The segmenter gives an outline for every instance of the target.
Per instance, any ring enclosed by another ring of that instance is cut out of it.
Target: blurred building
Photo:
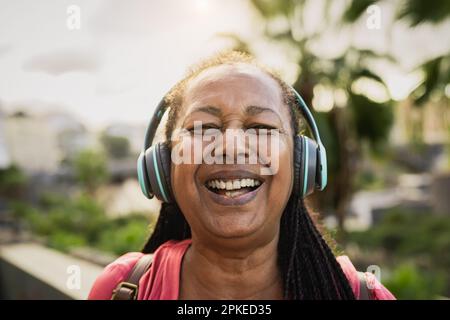
[[[7,153],[12,163],[16,164],[25,171],[30,173],[37,172],[56,172],[60,163],[61,155],[58,145],[57,137],[50,129],[45,119],[40,117],[36,117],[21,111],[19,111],[6,117],[6,121],[4,121],[5,135]]]
[[[6,129],[5,125],[6,121],[6,115],[0,107],[0,169],[6,168],[10,166],[11,162],[10,154],[9,154],[7,146],[6,135]]]
[[[410,100],[406,99],[398,104],[395,108],[395,121],[392,128],[390,141],[396,145],[409,144],[414,137],[420,137],[427,144],[444,144],[449,142],[449,136],[450,112],[448,106],[445,102],[430,102],[420,107],[414,106]]]
[[[105,208],[107,215],[114,218],[116,217],[125,216],[133,212],[139,213],[145,213],[149,215],[157,215],[159,212],[161,204],[156,198],[150,200],[143,196],[141,189],[137,180],[132,178],[129,178],[120,184],[111,184],[102,186],[99,188],[97,196],[99,201]]]
[[[92,133],[91,135],[84,125],[70,114],[63,112],[50,112],[45,114],[45,118],[51,131],[56,135],[58,147],[64,158],[71,158],[80,151],[87,148],[94,147],[96,140]]]
[[[18,111],[8,115],[0,111],[0,156],[0,167],[7,167],[12,164],[15,164],[29,174],[44,173],[52,174],[58,171],[62,162],[70,158],[81,150],[85,149],[95,144],[95,137],[89,133],[83,124],[67,113],[54,111],[41,114],[34,114],[22,111]]]
[[[139,154],[142,148],[146,129],[146,125],[134,125],[123,123],[116,123],[110,125],[105,128],[104,133],[111,136],[122,137],[126,138],[130,144],[130,152],[133,154]]]

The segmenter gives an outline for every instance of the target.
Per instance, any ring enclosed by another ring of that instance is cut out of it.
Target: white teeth
[[[261,185],[261,181],[249,178],[245,179],[223,180],[212,180],[208,181],[206,185],[210,188],[216,189],[229,190],[238,190],[242,188],[248,187],[252,187]]]
[[[232,198],[239,194],[239,192],[235,191],[226,191],[225,194],[227,197],[231,197]]]

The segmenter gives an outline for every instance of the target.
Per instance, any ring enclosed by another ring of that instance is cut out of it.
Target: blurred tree
[[[430,59],[422,63],[417,69],[423,72],[424,76],[421,82],[410,94],[410,98],[414,106],[418,107],[418,112],[423,113],[423,106],[432,97],[437,100],[448,106],[448,97],[445,92],[450,84],[450,52]],[[427,23],[434,24],[442,23],[450,18],[450,1],[446,0],[436,0],[432,2],[425,0],[405,0],[398,3],[396,18],[397,21],[407,22],[411,27],[415,27],[421,24]],[[345,22],[352,23],[359,19],[369,6],[382,1],[378,0],[352,0],[348,6],[343,16]],[[411,119],[415,128],[412,132],[411,138],[413,143],[420,145],[423,141],[422,129],[423,125],[422,121],[424,117],[421,115]]]
[[[325,209],[327,205],[333,207],[341,232],[353,190],[354,178],[358,170],[358,162],[363,144],[367,144],[372,150],[377,151],[386,139],[393,121],[393,115],[390,98],[382,79],[368,68],[369,62],[378,59],[394,59],[386,55],[381,55],[369,50],[362,50],[351,47],[339,57],[328,59],[318,56],[311,48],[310,44],[319,39],[324,30],[330,27],[330,9],[331,1],[325,1],[324,18],[319,26],[311,32],[306,32],[309,28],[304,28],[304,9],[308,1],[304,0],[284,0],[280,1],[252,0],[251,2],[263,18],[265,33],[268,38],[295,48],[299,54],[298,64],[300,73],[293,85],[301,94],[307,104],[320,107],[320,102],[314,103],[325,96],[331,97],[323,113],[312,110],[316,119],[328,152],[329,177],[329,185],[324,193],[314,194],[310,199],[316,208]],[[387,98],[384,102],[375,101],[359,91],[356,84],[362,80],[385,89]],[[285,29],[273,28],[274,21],[284,21]]]
[[[110,227],[102,231],[97,244],[100,249],[120,255],[130,251],[137,251],[141,250],[148,236],[153,230],[153,221],[150,222],[150,227],[148,219],[141,215],[127,216],[126,219],[118,219],[114,220]]]
[[[75,158],[73,164],[76,177],[78,181],[85,189],[88,193],[92,195],[96,190],[98,186],[107,181],[108,177],[108,173],[106,159],[102,153],[91,150],[84,150],[79,153]]]
[[[410,24],[413,27],[426,22],[436,24],[442,22],[450,16],[450,2],[447,0],[433,0],[432,6],[428,0],[405,0],[396,2],[399,4],[396,17],[399,20],[407,20]],[[352,23],[359,19],[369,6],[383,1],[377,0],[352,0],[349,4],[344,14],[343,21]]]
[[[113,158],[120,159],[125,158],[129,155],[130,149],[130,144],[129,140],[125,137],[110,135],[106,133],[103,133],[100,139],[108,155]]]
[[[357,244],[364,258],[365,262],[373,261],[373,257],[378,255],[384,257],[377,262],[392,272],[383,272],[383,282],[399,299],[432,299],[440,295],[450,296],[450,278],[448,272],[450,266],[450,215],[436,215],[429,211],[413,212],[407,207],[398,206],[383,212],[380,221],[374,226],[368,230],[348,233],[347,244]]]
[[[404,263],[395,268],[392,273],[383,283],[394,295],[397,299],[422,300],[439,299],[445,294],[446,280],[444,273],[427,273],[420,270],[416,265],[409,263]]]
[[[67,251],[75,247],[92,247],[121,255],[126,252],[140,250],[147,236],[152,231],[156,219],[153,215],[150,219],[141,212],[131,212],[127,215],[113,220],[107,216],[103,207],[92,197],[86,194],[70,197],[49,193],[45,193],[42,197],[38,206],[21,201],[16,201],[12,203],[10,208],[15,218],[21,221],[22,225],[44,241],[50,246],[59,250]]]
[[[23,194],[27,181],[25,174],[15,165],[12,165],[4,169],[0,169],[0,196],[4,196],[8,198],[20,198]]]

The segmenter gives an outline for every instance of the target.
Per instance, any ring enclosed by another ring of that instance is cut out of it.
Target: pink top
[[[187,239],[182,241],[169,241],[161,245],[156,251],[153,258],[153,263],[149,269],[141,278],[139,282],[139,287],[138,300],[177,300],[179,292],[179,280],[181,264],[184,254],[191,243],[191,239]],[[90,292],[88,299],[93,300],[109,300],[117,284],[125,280],[131,270],[143,253],[137,252],[130,252],[120,257],[106,267],[96,280]],[[347,256],[339,256],[337,259],[350,283],[356,297],[359,297],[360,288],[360,284],[357,272],[355,268]],[[385,287],[380,284],[372,273],[365,273],[367,283],[371,289],[368,289],[373,300],[394,300],[395,298]]]

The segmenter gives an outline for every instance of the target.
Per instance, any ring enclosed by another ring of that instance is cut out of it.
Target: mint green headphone
[[[155,196],[160,200],[167,203],[174,201],[170,180],[171,154],[168,144],[164,143],[157,143],[151,146],[158,126],[167,108],[164,97],[158,104],[145,134],[144,147],[137,161],[137,171],[139,183],[142,191],[145,196],[150,199]],[[297,103],[301,112],[304,116],[314,138],[314,140],[302,135],[295,135],[294,140],[294,185],[293,192],[297,193],[304,197],[310,194],[316,189],[322,190],[326,187],[327,181],[327,168],[326,151],[321,141],[318,129],[314,119],[306,104],[300,95],[292,86],[291,88],[297,99]]]

